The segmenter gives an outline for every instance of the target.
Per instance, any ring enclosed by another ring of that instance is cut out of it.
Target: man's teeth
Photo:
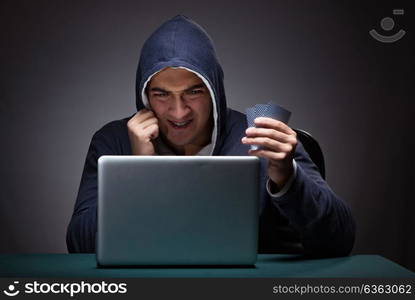
[[[190,123],[190,121],[179,122],[175,122],[171,121],[174,125],[179,126],[184,126]]]

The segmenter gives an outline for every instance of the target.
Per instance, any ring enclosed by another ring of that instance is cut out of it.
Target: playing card
[[[286,124],[288,124],[291,114],[292,113],[281,106],[272,102],[270,102],[267,104],[267,108],[265,117],[269,117],[282,122]]]
[[[255,113],[256,108],[255,106],[246,109],[246,113],[247,123],[248,127],[255,127],[254,121],[256,117],[256,111]],[[251,150],[257,150],[258,148],[259,147],[255,145],[251,145]]]
[[[279,105],[274,103],[270,101],[268,104],[257,104],[253,107],[247,108],[246,110],[246,114],[248,127],[256,127],[254,122],[255,118],[260,117],[266,117],[281,121],[287,124],[289,120],[291,112],[285,109]],[[251,145],[251,150],[257,150],[261,148],[255,145]]]
[[[255,107],[250,107],[252,108],[247,108],[246,111],[246,115],[248,127],[255,127],[254,121],[255,117]]]

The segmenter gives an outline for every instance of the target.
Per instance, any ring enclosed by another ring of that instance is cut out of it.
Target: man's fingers
[[[282,122],[271,118],[261,117],[259,117],[254,120],[256,127],[265,128],[269,128],[286,133],[287,134],[295,134],[295,131],[293,130],[288,126]]]
[[[158,121],[153,112],[147,109],[143,109],[139,111],[127,122],[128,133],[133,155],[155,155],[154,146],[151,142],[151,140],[157,138],[159,134],[159,130]]]
[[[297,142],[296,133],[289,127],[285,124],[279,121],[269,118],[260,117],[254,120],[257,127],[251,127],[246,130],[246,137],[242,138],[242,143],[250,145],[255,145],[263,147],[265,149],[275,152],[292,152],[296,146]]]
[[[146,109],[143,109],[139,111],[128,121],[134,124],[139,124],[148,119],[154,117],[154,113],[150,110]]]
[[[258,137],[267,137],[280,142],[287,143],[296,143],[296,140],[295,136],[287,134],[283,132],[274,129],[266,128],[259,128],[251,127],[246,130],[246,133],[247,137],[251,138]]]
[[[140,132],[148,126],[158,122],[157,118],[155,117],[153,112],[146,109],[142,109],[133,116],[127,123],[127,127],[128,127],[130,131],[134,132],[137,134]]]
[[[249,150],[248,154],[250,155],[259,157],[267,159],[271,161],[280,160],[284,160],[290,154],[286,152],[274,152],[269,150],[261,149],[259,150]]]
[[[150,125],[143,130],[143,133],[147,136],[148,136],[150,140],[157,138],[159,134],[159,128],[158,124],[153,124],[151,125]]]
[[[140,128],[145,129],[149,126],[154,124],[158,124],[158,119],[154,117],[150,118],[149,118],[144,121],[143,121],[139,124]]]
[[[256,145],[264,147],[275,152],[291,152],[293,149],[293,145],[289,143],[282,143],[267,137],[255,137],[253,138],[249,137],[245,137],[242,139],[242,143],[245,144],[252,145]]]

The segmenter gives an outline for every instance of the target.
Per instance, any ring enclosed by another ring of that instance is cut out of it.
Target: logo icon
[[[402,38],[405,34],[405,30],[400,30],[396,33],[392,35],[386,35],[386,36],[379,33],[374,29],[373,29],[369,31],[369,33],[373,38],[380,42],[385,43],[392,43],[397,41]],[[390,17],[386,17],[382,19],[380,23],[381,27],[384,31],[390,31],[394,28],[395,24],[394,20]],[[393,15],[402,15],[404,14],[404,10],[402,9],[394,9],[393,11]]]
[[[20,282],[18,281],[14,281],[12,285],[11,283],[8,287],[8,290],[4,290],[3,292],[5,295],[13,297],[19,294],[21,292],[18,290],[16,290],[16,285]]]

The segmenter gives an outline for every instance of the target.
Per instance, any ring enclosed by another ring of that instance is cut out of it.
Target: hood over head
[[[223,82],[223,71],[218,61],[212,40],[202,27],[190,19],[182,15],[178,15],[162,24],[146,41],[142,49],[136,77],[136,106],[138,111],[149,106],[145,89],[152,76],[163,69],[169,67],[183,68],[194,73],[201,78],[209,90],[213,104],[214,128],[212,134],[212,154],[217,153],[223,140],[223,136],[226,120],[226,112],[227,108]]]

